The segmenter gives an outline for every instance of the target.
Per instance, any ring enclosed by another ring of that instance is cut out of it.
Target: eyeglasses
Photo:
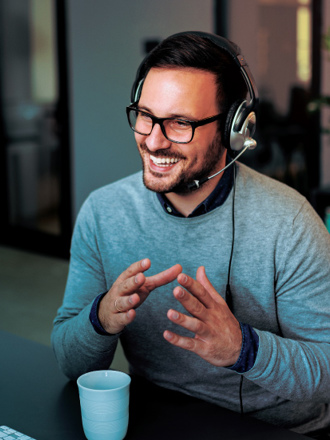
[[[213,122],[224,117],[224,112],[214,116],[197,121],[192,121],[179,118],[158,118],[147,112],[143,111],[136,107],[133,105],[126,108],[127,115],[129,124],[132,130],[137,133],[146,136],[150,135],[155,124],[159,124],[162,132],[166,139],[174,143],[185,144],[192,141],[196,128]]]

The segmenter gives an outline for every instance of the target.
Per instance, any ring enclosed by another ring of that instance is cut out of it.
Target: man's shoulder
[[[101,187],[93,191],[90,196],[94,199],[111,198],[115,198],[124,196],[126,194],[135,194],[140,193],[145,191],[145,188],[143,184],[142,173],[141,171],[138,172]]]
[[[237,196],[242,204],[244,205],[246,210],[250,211],[257,215],[268,217],[269,216],[276,218],[282,217],[294,218],[300,212],[303,207],[307,207],[308,203],[305,197],[293,188],[275,179],[260,173],[240,163],[238,169],[238,186]]]
[[[305,197],[298,192],[298,191],[284,183],[271,177],[261,173],[239,162],[239,173],[242,185],[248,190],[255,193],[257,197],[261,194],[265,196],[277,199],[278,197],[282,199],[288,198],[294,200],[296,200],[300,203],[305,201]]]
[[[148,190],[145,187],[143,183],[142,172],[137,172],[137,173],[130,175],[119,180],[108,184],[92,191],[85,201],[81,210],[89,215],[92,211],[96,215],[105,215],[124,210],[134,209],[137,205],[141,205],[141,203],[146,203]]]

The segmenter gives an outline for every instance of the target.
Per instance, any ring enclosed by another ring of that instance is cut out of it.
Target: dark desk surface
[[[24,339],[5,332],[0,331],[0,424],[9,426],[39,440],[85,440],[82,428],[77,383],[68,381],[58,369],[52,350],[48,347]],[[146,387],[144,383],[132,380],[131,389],[130,420],[127,440],[196,440],[230,439],[263,440],[301,440],[306,437],[248,418],[196,399],[151,385]]]

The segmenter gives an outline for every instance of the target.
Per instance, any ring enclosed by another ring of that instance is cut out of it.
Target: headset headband
[[[229,40],[215,34],[198,31],[188,31],[175,34],[167,38],[189,35],[197,36],[209,40],[228,54],[229,54],[234,63],[238,68],[246,84],[250,98],[250,102],[243,101],[234,104],[228,113],[229,119],[226,130],[225,141],[227,148],[231,148],[231,133],[237,133],[245,129],[245,125],[249,117],[248,123],[255,128],[255,114],[259,101],[258,92],[255,81],[247,63],[238,46]],[[138,68],[136,76],[131,92],[131,104],[139,100],[144,80],[147,73],[147,62],[153,51],[151,51],[143,60]],[[250,117],[252,113],[254,115],[254,119]],[[240,149],[235,147],[234,149]]]

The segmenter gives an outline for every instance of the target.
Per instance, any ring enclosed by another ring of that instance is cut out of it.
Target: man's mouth
[[[157,157],[150,155],[150,158],[153,163],[158,167],[167,167],[171,166],[179,161],[181,159],[175,158],[166,157],[160,158],[162,157]]]

